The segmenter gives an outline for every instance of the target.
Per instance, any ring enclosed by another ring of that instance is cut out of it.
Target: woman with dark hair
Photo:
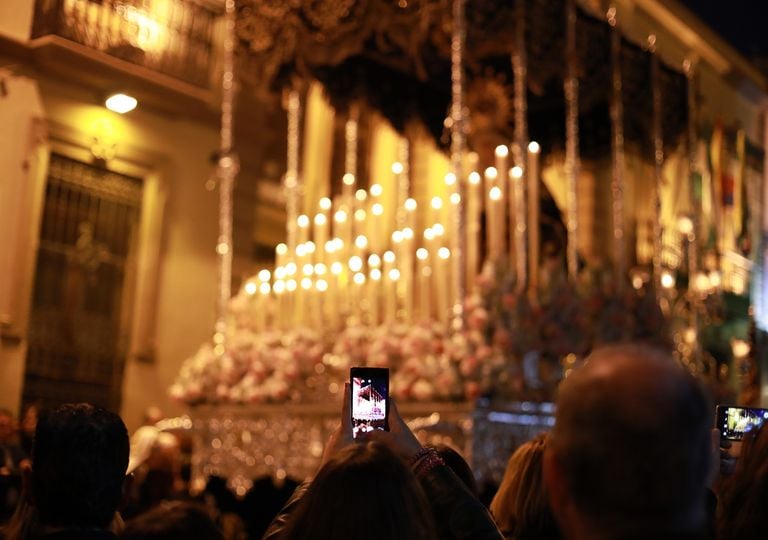
[[[365,444],[357,444],[344,448],[324,465],[303,496],[284,533],[284,538],[292,540],[354,539],[361,538],[368,540],[437,540],[429,504],[414,475],[402,460],[381,443],[370,442]]]
[[[718,501],[717,520],[717,540],[765,540],[768,536],[768,423],[748,433],[745,437],[734,473],[725,479],[721,485]]]
[[[379,539],[504,540],[489,513],[448,466],[435,449],[423,447],[399,414],[395,403],[390,401],[389,420],[390,431],[372,431],[357,439],[353,438],[348,384],[344,393],[341,425],[333,434],[324,452],[323,465],[313,481],[299,486],[265,534],[263,540],[333,539],[338,540]]]
[[[550,508],[547,494],[542,477],[542,463],[548,435],[542,434],[523,444],[513,453],[509,460],[499,489],[490,506],[491,514],[507,540],[559,540],[561,536]]]

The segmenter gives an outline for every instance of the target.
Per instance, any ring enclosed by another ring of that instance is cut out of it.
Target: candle
[[[368,287],[369,319],[370,326],[378,326],[380,320],[379,307],[380,286],[382,277],[381,268],[381,258],[375,254],[371,254],[368,259],[369,274]]]
[[[423,321],[428,322],[431,317],[431,301],[430,297],[431,281],[431,269],[429,265],[429,251],[424,248],[420,248],[416,251],[417,263],[417,269],[419,281],[419,299],[420,313]]]
[[[524,289],[526,282],[526,258],[527,256],[525,242],[526,229],[525,206],[523,191],[523,171],[521,167],[516,166],[511,169],[510,174],[513,181],[513,195],[515,202],[514,206],[516,215],[515,244],[516,254],[516,266],[517,288],[519,292]]]
[[[490,257],[493,262],[497,262],[500,259],[502,251],[502,239],[503,207],[503,191],[498,186],[494,186],[489,193],[490,204],[489,213],[490,243]]]
[[[399,270],[395,267],[396,259],[395,253],[391,251],[384,252],[384,273],[386,280],[385,303],[385,320],[388,324],[395,323],[397,311],[397,282],[400,276]]]
[[[540,233],[539,224],[539,186],[538,161],[540,150],[540,145],[533,140],[528,146],[528,238],[529,260],[528,281],[529,279],[529,292],[533,299],[537,299],[538,295],[538,283],[540,243],[539,238]]]
[[[431,201],[431,206],[433,211],[432,216],[432,223],[443,223],[442,216],[443,200],[438,196],[434,196]]]
[[[404,308],[406,319],[409,323],[413,321],[413,310],[414,306],[413,267],[414,245],[414,233],[412,228],[407,227],[402,231],[403,237],[403,261],[401,273],[401,278],[403,282],[403,292]]]
[[[474,170],[469,176],[469,184],[467,192],[468,199],[467,206],[467,216],[466,261],[467,265],[466,270],[467,276],[466,276],[468,287],[470,291],[474,290],[476,283],[476,277],[478,269],[478,262],[480,250],[480,240],[481,226],[480,222],[481,200],[481,176]]]
[[[495,182],[499,172],[493,167],[488,167],[485,171],[486,205],[486,233],[489,259],[495,263],[499,255],[499,243],[497,237],[499,231],[496,229],[498,209],[498,202],[501,196],[501,192]]]
[[[438,256],[435,264],[436,272],[436,284],[435,286],[437,294],[435,296],[436,301],[437,317],[443,324],[447,324],[449,319],[450,314],[448,309],[450,293],[449,280],[449,266],[450,250],[446,247],[440,247],[437,252]]]
[[[500,236],[499,256],[502,256],[506,247],[506,240],[508,236],[507,229],[507,221],[506,217],[508,204],[504,200],[510,198],[511,194],[507,187],[508,179],[508,160],[509,148],[505,145],[500,145],[495,148],[495,167],[497,171],[497,177],[494,184],[502,190],[502,196],[499,207],[499,222],[501,227]],[[509,234],[512,234],[510,229]]]

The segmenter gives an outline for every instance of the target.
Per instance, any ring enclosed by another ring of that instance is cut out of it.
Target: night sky
[[[679,0],[728,41],[746,57],[752,59],[756,57],[768,57],[768,2],[764,0]]]

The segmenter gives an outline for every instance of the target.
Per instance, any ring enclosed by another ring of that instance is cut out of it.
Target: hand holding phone
[[[351,403],[351,420],[354,439],[363,434],[376,430],[389,431],[388,421],[389,405],[389,370],[385,368],[353,367],[350,371]]]
[[[758,427],[763,423],[768,421],[768,409],[718,405],[716,411],[716,426],[721,432],[722,439],[729,441],[741,441],[748,432]]]

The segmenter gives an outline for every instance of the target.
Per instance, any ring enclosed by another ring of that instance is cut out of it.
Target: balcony
[[[220,12],[201,1],[183,0],[36,0],[32,36],[33,40],[50,36],[57,36],[135,65],[140,66],[204,90],[209,89],[214,62],[214,31]]]

